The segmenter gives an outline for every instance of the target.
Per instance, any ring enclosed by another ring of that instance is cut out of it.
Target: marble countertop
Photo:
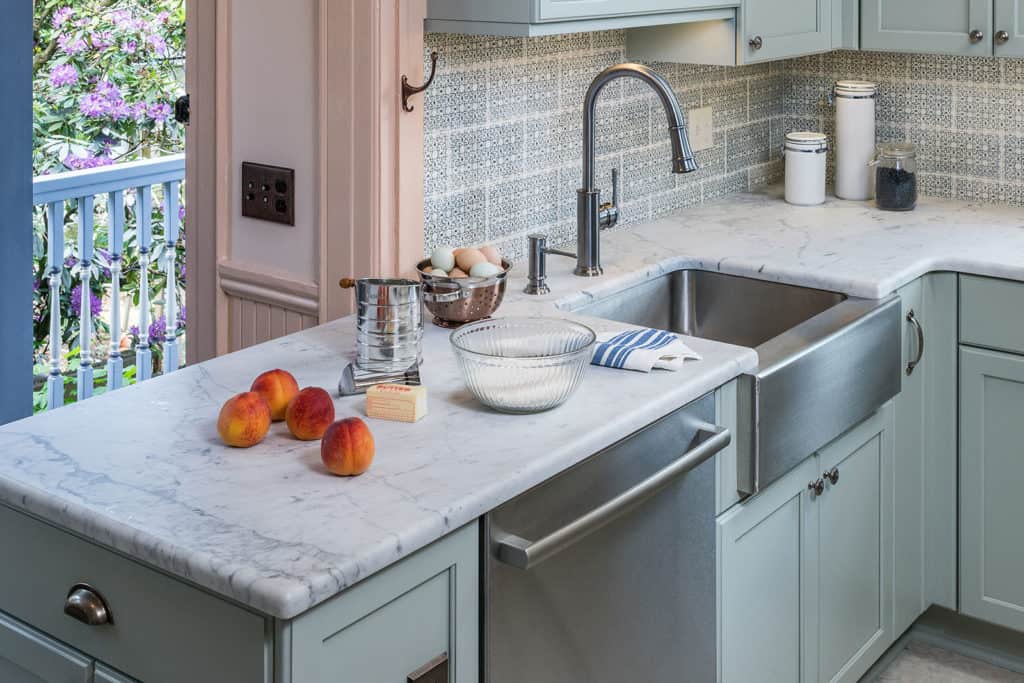
[[[378,455],[368,473],[353,479],[330,477],[319,462],[319,444],[294,441],[279,423],[263,443],[245,451],[221,446],[214,426],[219,405],[263,370],[280,366],[294,372],[300,384],[333,388],[353,346],[354,321],[344,319],[0,428],[0,500],[274,617],[292,618],[628,434],[756,366],[753,350],[697,339],[686,340],[704,357],[678,373],[641,374],[591,367],[579,391],[561,408],[531,416],[507,416],[481,408],[463,387],[443,329],[426,326],[423,378],[430,391],[430,415],[417,425],[371,420]],[[676,216],[603,234],[604,277],[589,281],[572,276],[569,259],[549,258],[551,294],[540,298],[522,295],[523,272],[514,272],[501,314],[562,314],[585,302],[672,269],[694,267],[834,290],[857,296],[880,297],[930,270],[951,270],[1024,280],[1024,211],[924,199],[915,213],[880,213],[867,204],[834,201],[817,208],[789,207],[772,190],[685,210]],[[338,417],[363,414],[363,397],[336,398]]]

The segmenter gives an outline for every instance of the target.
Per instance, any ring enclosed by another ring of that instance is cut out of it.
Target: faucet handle
[[[619,216],[619,172],[617,168],[613,168],[611,172],[612,186],[612,201],[599,204],[599,225],[602,229],[611,227],[617,224]]]

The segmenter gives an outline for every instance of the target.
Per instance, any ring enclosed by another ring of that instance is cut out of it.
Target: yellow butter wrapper
[[[427,415],[427,388],[423,386],[409,386],[393,384],[380,384],[369,387],[366,393],[367,400],[366,409],[367,417],[413,423]]]

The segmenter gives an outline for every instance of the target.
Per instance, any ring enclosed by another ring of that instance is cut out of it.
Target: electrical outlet
[[[700,151],[712,148],[714,143],[712,108],[709,106],[689,110],[687,117],[689,141],[693,151]]]
[[[290,225],[295,225],[294,169],[247,162],[242,162],[242,215],[248,217]]]

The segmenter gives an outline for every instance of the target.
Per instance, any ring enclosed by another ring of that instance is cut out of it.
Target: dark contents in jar
[[[905,211],[915,208],[917,197],[917,185],[916,174],[902,169],[878,166],[876,170],[876,201],[878,208],[886,210]]]

